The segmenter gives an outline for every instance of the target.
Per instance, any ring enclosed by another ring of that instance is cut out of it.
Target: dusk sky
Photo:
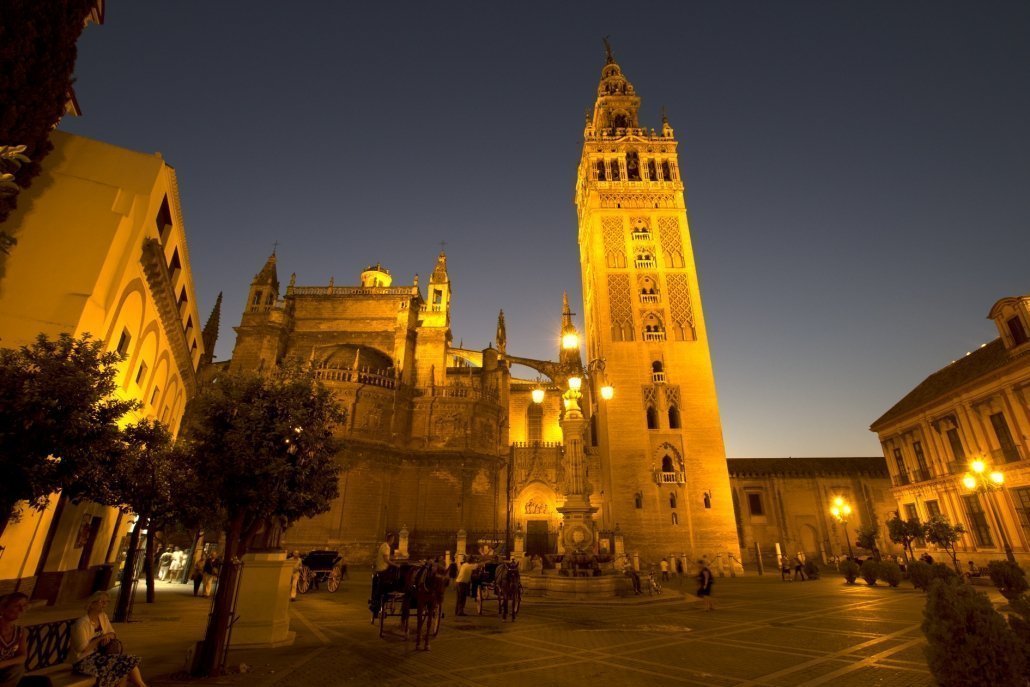
[[[160,151],[178,174],[193,274],[205,319],[219,291],[225,291],[217,359],[229,358],[249,284],[277,241],[281,282],[296,272],[299,285],[354,284],[364,265],[381,261],[403,285],[417,272],[426,280],[444,240],[454,295],[452,322],[455,344],[482,349],[493,339],[498,308],[505,310],[511,354],[555,358],[562,290],[581,303],[574,190],[585,108],[592,107],[604,57],[601,37],[610,34],[617,61],[642,98],[641,123],[657,128],[663,104],[676,133],[729,457],[879,455],[870,424],[927,375],[998,336],[987,310],[1001,297],[1030,293],[1030,3],[916,2],[417,3],[110,1],[103,26],[89,25],[80,40],[75,89],[84,117],[65,119],[60,128],[140,151]]]

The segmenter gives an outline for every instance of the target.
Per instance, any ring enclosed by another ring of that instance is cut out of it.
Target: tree
[[[196,499],[210,507],[224,530],[226,543],[218,588],[198,666],[201,674],[214,675],[221,670],[233,596],[238,583],[239,561],[261,535],[263,548],[278,548],[279,532],[297,519],[325,512],[338,494],[338,472],[334,426],[346,418],[330,392],[316,381],[311,371],[288,367],[264,376],[249,374],[229,374],[219,377],[199,394],[191,407],[188,434],[189,462]]]
[[[912,518],[906,521],[901,519],[896,512],[893,517],[887,521],[888,535],[892,542],[903,545],[903,551],[908,561],[914,560],[914,553],[912,549],[912,543],[917,540],[925,536],[925,526],[916,518]]]
[[[856,545],[861,548],[871,551],[876,560],[880,560],[880,552],[875,541],[878,535],[878,527],[875,525],[864,526],[859,528],[856,533]]]
[[[112,503],[107,471],[109,458],[117,448],[119,440],[118,420],[137,406],[136,402],[113,398],[119,354],[103,352],[103,343],[86,335],[78,339],[63,333],[55,342],[41,334],[32,345],[16,349],[0,349],[0,476],[0,534],[11,517],[17,516],[22,501],[39,511],[45,509],[52,494],[59,491],[70,499],[86,497],[105,503]]]
[[[148,603],[154,602],[154,533],[173,523],[177,518],[178,491],[186,487],[181,478],[186,461],[182,450],[175,448],[170,431],[159,421],[142,420],[123,429],[123,449],[118,452],[111,474],[115,503],[125,511],[136,513],[138,519],[130,538],[115,614],[115,621],[127,621],[132,591],[132,581],[141,532],[145,527],[151,535],[147,538],[144,562]]]
[[[76,44],[95,0],[6,0],[3,4],[3,19],[0,23],[0,115],[0,145],[24,146],[28,161],[15,172],[15,180],[20,189],[28,188],[41,169],[41,162],[53,148],[48,136],[63,115],[73,82],[72,76],[77,55]],[[0,225],[16,207],[16,194],[2,194],[0,198]],[[0,245],[11,245],[14,241],[6,232],[0,232]]]
[[[925,537],[931,543],[946,551],[951,558],[956,574],[962,575],[957,560],[957,553],[954,546],[965,532],[964,527],[960,524],[953,525],[942,515],[938,514],[931,517],[925,526]]]
[[[939,685],[943,687],[965,687],[969,685],[1024,685],[1025,659],[1022,646],[1001,615],[993,607],[989,599],[969,585],[939,580],[930,584],[922,627],[928,643],[926,650],[930,670]]]

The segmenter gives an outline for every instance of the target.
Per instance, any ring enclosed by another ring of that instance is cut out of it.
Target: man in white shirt
[[[392,549],[397,536],[391,532],[386,534],[386,540],[378,547],[373,563],[373,573],[371,597],[369,601],[369,607],[374,619],[379,613],[382,604],[383,588],[390,577],[390,571],[398,566],[391,561]]]
[[[466,615],[464,610],[470,587],[473,573],[478,566],[467,559],[459,566],[456,579],[457,587],[457,599],[455,613],[456,616],[462,616]]]

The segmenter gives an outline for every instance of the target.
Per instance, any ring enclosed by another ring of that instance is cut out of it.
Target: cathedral
[[[294,274],[281,289],[274,253],[252,281],[229,368],[260,372],[288,359],[307,361],[348,412],[340,449],[340,495],[328,513],[293,524],[285,538],[290,549],[335,548],[354,562],[366,561],[386,531],[405,530],[411,557],[455,550],[462,534],[470,552],[478,543],[540,555],[563,552],[572,540],[562,535],[574,483],[595,531],[577,539],[599,553],[622,547],[650,562],[666,556],[741,558],[711,360],[690,239],[674,131],[664,115],[659,130],[642,126],[638,119],[640,99],[608,49],[593,109],[587,118],[575,189],[585,314],[585,362],[567,298],[554,316],[563,344],[554,361],[531,360],[509,350],[503,312],[499,314],[495,341],[479,351],[454,345],[449,319],[453,292],[444,251],[439,254],[427,283],[396,284],[388,268],[369,264],[354,284],[301,286]],[[543,381],[512,377],[512,364],[535,369]],[[581,405],[583,422],[566,422]]]

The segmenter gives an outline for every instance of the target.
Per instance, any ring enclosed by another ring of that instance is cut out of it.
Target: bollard
[[[760,547],[759,543],[756,540],[755,545],[755,553],[758,571],[758,573],[760,576],[764,574],[763,564]]]

